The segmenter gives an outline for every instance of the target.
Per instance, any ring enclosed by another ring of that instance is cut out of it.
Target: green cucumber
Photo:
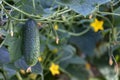
[[[25,58],[25,62],[30,66],[33,66],[37,63],[40,51],[40,45],[39,32],[36,21],[32,19],[28,19],[26,22],[24,27],[23,28],[23,43],[21,44],[23,44],[22,48],[24,57]]]

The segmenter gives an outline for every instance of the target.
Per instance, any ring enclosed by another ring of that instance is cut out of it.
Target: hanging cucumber
[[[40,46],[39,31],[37,26],[37,22],[36,24],[35,20],[31,19],[28,19],[26,22],[24,27],[23,28],[23,44],[22,49],[23,47],[22,51],[23,49],[23,53],[25,60],[25,61],[29,66],[33,66],[37,63],[40,51]]]

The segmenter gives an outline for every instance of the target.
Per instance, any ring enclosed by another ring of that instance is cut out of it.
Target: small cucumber
[[[28,19],[23,27],[23,44],[22,48],[24,57],[25,58],[25,62],[30,66],[33,66],[37,63],[40,51],[40,45],[39,32],[36,21],[32,19]]]

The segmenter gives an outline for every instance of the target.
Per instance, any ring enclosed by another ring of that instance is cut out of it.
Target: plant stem
[[[90,27],[89,27],[83,31],[79,33],[68,32],[68,31],[62,29],[58,29],[58,31],[65,33],[68,33],[69,35],[76,36],[81,36],[88,32],[90,29]]]
[[[41,80],[44,80],[44,76],[45,75],[41,74]]]
[[[18,71],[16,74],[16,75],[18,79],[19,80],[23,80],[20,74],[19,73]]]
[[[113,15],[120,16],[120,14],[108,12],[99,12],[98,10],[98,13],[109,15]]]

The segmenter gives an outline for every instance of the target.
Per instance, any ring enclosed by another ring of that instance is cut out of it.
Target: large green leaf
[[[114,16],[114,25],[118,27],[120,27],[120,23],[119,20],[120,22],[120,17],[116,16]],[[115,12],[113,13],[120,14],[120,7],[119,7],[113,11]]]
[[[21,56],[21,38],[17,37],[12,37],[10,35],[6,36],[6,37],[4,45],[8,46],[8,50],[10,54],[10,58],[11,62],[13,62],[20,58]]]
[[[0,65],[2,65],[6,64],[10,62],[10,59],[8,51],[5,47],[1,47],[0,50]]]
[[[71,78],[76,78],[76,80],[88,80],[89,76],[88,78],[88,73],[84,66],[76,64],[77,65],[73,64],[71,64],[66,68],[67,72],[69,72],[71,74]]]
[[[76,52],[75,48],[73,46],[69,45],[67,45],[63,46],[63,49],[62,49],[57,53],[59,57],[60,55],[61,57],[59,61],[60,61],[60,66],[65,69],[69,64],[85,64],[85,60],[84,59],[80,57],[75,54]]]
[[[20,6],[22,3],[21,9],[26,12],[30,14],[40,15],[45,16],[47,16],[53,13],[52,10],[53,9],[54,9],[56,5],[55,6],[55,1],[53,0],[46,0],[48,1],[42,0],[24,0],[23,2],[22,0]],[[52,8],[51,9],[51,7],[52,7]]]
[[[81,36],[72,36],[69,41],[73,44],[77,46],[81,52],[82,52],[87,55],[93,55],[95,47],[96,47],[96,43],[100,41],[102,38],[101,33],[97,32],[99,33],[96,33],[91,30],[89,31],[85,34]],[[76,32],[80,32],[81,31],[79,27],[76,31]]]
[[[26,63],[23,57],[22,58],[18,60],[15,62],[15,66],[19,69],[27,70],[28,66],[29,67]],[[41,64],[38,62],[34,67],[33,65],[31,69],[33,74],[34,73],[41,75],[43,74],[43,70]]]
[[[74,56],[71,58],[67,60],[66,59],[67,63],[74,64],[85,64],[86,63],[84,59],[85,58],[82,58],[76,55],[77,56]]]
[[[2,73],[0,73],[0,80],[4,80],[4,77]]]
[[[4,66],[3,69],[6,73],[7,79],[9,79],[16,74],[17,71],[14,69],[9,68],[9,66]]]
[[[76,51],[74,47],[70,45],[64,45],[60,51],[58,52],[58,56],[61,56],[60,61],[68,60],[69,59],[74,55]]]
[[[37,0],[35,1],[39,1],[41,5],[44,9],[47,8],[55,8],[56,4],[55,1],[57,0]]]
[[[2,28],[0,28],[0,34],[4,36],[6,36],[7,32]]]
[[[81,14],[85,16],[91,13],[92,13],[92,10],[93,12],[96,8],[96,6],[109,2],[111,0],[58,0],[56,1],[61,2],[61,4],[68,6],[74,11]]]
[[[26,13],[34,14],[39,13],[37,14],[43,13],[43,9],[41,5],[39,5],[40,3],[36,1],[35,2],[35,6],[34,8],[32,0],[26,0],[22,1],[23,6],[22,4],[22,7],[23,11],[28,12]]]
[[[46,37],[42,35],[40,35],[40,52],[43,53],[46,47]]]
[[[115,71],[114,68],[109,67],[111,66],[101,66],[103,67],[99,68],[100,72],[102,73],[106,80],[119,80],[118,76]]]
[[[69,64],[82,64],[83,65],[87,62],[83,59],[85,58],[82,58],[76,55],[75,55],[70,58],[60,62],[60,66],[64,69],[68,67]]]

